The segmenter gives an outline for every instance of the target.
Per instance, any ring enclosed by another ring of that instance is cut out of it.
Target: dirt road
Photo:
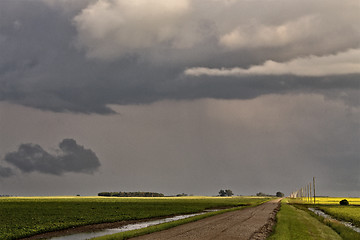
[[[275,221],[275,217],[281,200],[274,200],[258,206],[241,210],[226,213],[207,218],[191,223],[182,225],[163,231],[150,234],[143,236],[132,238],[134,240],[169,240],[167,239],[176,240],[192,239],[197,240],[224,239],[228,240],[231,239],[243,239],[245,240],[252,239],[256,240],[265,239]]]

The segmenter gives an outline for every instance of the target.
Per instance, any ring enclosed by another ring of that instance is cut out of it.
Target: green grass
[[[336,221],[334,221],[323,219],[323,222],[327,225],[329,226],[341,236],[343,240],[359,240],[360,238],[360,234],[354,231],[342,224]]]
[[[353,223],[356,226],[360,227],[360,206],[318,206],[318,208],[322,210],[328,214],[338,219]]]
[[[288,204],[282,202],[281,208],[277,215],[277,223],[275,227],[274,232],[267,240],[305,240],[340,240],[342,239],[334,230],[327,226],[323,224],[306,212]]]
[[[360,239],[360,234],[349,228],[339,222],[335,220],[326,219],[320,216],[319,216],[312,212],[307,209],[311,205],[299,204],[295,204],[296,207],[302,209],[307,212],[315,218],[319,220],[321,222],[330,227],[342,237],[342,239],[347,240],[351,240]],[[318,205],[314,205],[318,208],[320,206]],[[312,204],[311,207],[314,207]]]
[[[170,198],[129,198],[81,197],[34,197],[30,198],[0,198],[0,240],[10,240],[35,235],[41,233],[69,228],[73,227],[98,223],[113,222],[125,220],[133,220],[167,216],[189,213],[199,212],[209,208],[234,207],[246,204],[257,204],[269,200],[265,198],[257,198],[235,197],[231,198],[221,197],[192,197]]]
[[[322,198],[317,198],[317,204],[313,205],[299,199],[289,199],[290,202],[294,204],[297,208],[300,208],[307,212],[320,221],[330,227],[336,232],[345,240],[349,240],[360,239],[360,234],[338,222],[337,221],[325,219],[309,211],[306,207],[311,207],[320,209],[324,211],[328,214],[337,219],[346,221],[351,222],[356,226],[360,227],[360,208],[358,205],[348,206],[343,206],[339,205],[339,201],[345,198],[335,198],[324,197]],[[359,198],[346,198],[352,204],[359,204]]]
[[[325,205],[325,204],[329,204],[330,200],[335,198],[323,198],[327,201],[322,201],[322,204],[310,205],[305,202],[301,201],[298,199],[288,199],[293,205],[302,210],[308,212],[312,216],[317,219],[324,224],[332,228],[336,232],[345,240],[349,240],[360,239],[360,234],[338,222],[333,220],[325,219],[308,210],[307,207],[317,208],[325,210],[326,209],[332,209],[334,214],[336,211],[339,215],[337,217],[328,212],[326,212],[336,218],[349,221],[351,217],[357,219],[358,215],[359,207],[355,206]]]

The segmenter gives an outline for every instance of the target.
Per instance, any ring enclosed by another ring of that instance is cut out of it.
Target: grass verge
[[[305,240],[303,239],[312,240],[341,240],[342,238],[332,229],[330,227],[323,224],[305,211],[304,211],[286,203],[282,203],[281,208],[277,215],[277,223],[274,230],[272,235],[267,240]]]
[[[295,204],[294,206],[299,209],[303,210],[322,223],[328,226],[334,230],[337,234],[341,236],[342,239],[347,240],[351,240],[360,239],[360,233],[358,233],[346,226],[335,220],[330,220],[323,217],[319,216],[312,212],[306,208],[311,206],[307,205],[301,204]],[[311,207],[314,207],[312,204]],[[318,207],[316,204],[315,206]]]

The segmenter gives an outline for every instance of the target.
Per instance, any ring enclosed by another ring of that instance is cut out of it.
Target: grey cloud
[[[259,65],[270,59],[274,61],[281,62],[311,54],[320,55],[331,54],[351,48],[355,48],[359,45],[358,28],[354,26],[356,7],[350,10],[351,0],[341,5],[347,14],[336,13],[338,31],[325,31],[320,42],[318,34],[314,39],[306,38],[303,42],[284,46],[249,48],[230,50],[219,46],[219,37],[232,31],[244,22],[251,25],[250,18],[263,25],[277,26],[310,15],[331,16],[335,12],[339,12],[335,1],[331,4],[317,3],[312,7],[314,1],[298,4],[287,2],[277,6],[283,14],[276,14],[272,11],[261,13],[257,10],[264,7],[264,1],[239,1],[224,5],[222,14],[218,12],[220,1],[191,1],[193,12],[187,14],[181,27],[181,35],[187,38],[175,43],[178,33],[170,34],[170,41],[184,47],[165,47],[161,44],[149,45],[141,42],[142,51],[129,52],[133,47],[127,48],[127,53],[111,60],[87,59],[87,49],[78,49],[76,45],[80,33],[75,19],[83,19],[75,16],[82,16],[82,10],[96,1],[82,1],[70,6],[69,1],[35,0],[28,1],[12,0],[2,0],[0,7],[0,100],[49,111],[109,114],[115,113],[108,105],[113,104],[145,104],[167,99],[198,99],[202,98],[241,99],[253,98],[266,94],[278,94],[296,92],[318,92],[330,98],[338,96],[342,93],[359,89],[358,81],[359,75],[348,75],[321,77],[267,76],[259,77],[255,76],[238,78],[228,77],[217,78],[213,77],[199,77],[183,76],[184,69],[201,66],[212,68],[231,67],[247,68],[252,65]],[[325,26],[325,29],[332,29],[333,23]],[[357,99],[350,98],[345,101],[349,103]],[[152,28],[157,34],[159,29]],[[332,99],[346,100],[338,97]],[[92,26],[87,24],[88,31]],[[176,25],[180,23],[176,18]],[[326,39],[326,43],[321,40]]]
[[[0,178],[4,178],[13,176],[14,174],[13,170],[11,168],[5,167],[0,166]]]
[[[100,1],[90,5],[74,18],[74,22],[77,27],[79,44],[85,48],[90,58],[111,59],[117,58],[126,54],[145,50],[160,45],[169,45],[169,47],[181,48],[186,45],[193,45],[182,38],[186,38],[187,34],[181,34],[182,21],[190,10],[190,0],[167,1],[151,0],[140,2],[133,2],[125,0],[115,0],[113,1]]]
[[[13,152],[6,154],[4,160],[8,163],[16,167],[25,173],[28,173],[36,171],[49,174],[60,175],[67,172],[92,173],[100,167],[100,163],[98,158],[92,150],[86,149],[82,146],[77,144],[75,140],[71,139],[64,139],[59,145],[60,151],[56,154],[51,154],[46,151],[40,146],[36,144],[21,144],[16,152]]]
[[[111,1],[103,1],[90,5],[75,18],[75,25],[78,31],[78,37],[80,44],[84,46],[90,56],[101,59],[106,58],[110,59],[123,56],[125,50],[129,48],[136,52],[146,50],[152,52],[160,49],[179,48],[177,43],[186,42],[182,48],[193,48],[207,43],[206,34],[200,33],[199,28],[200,23],[205,20],[211,20],[215,23],[216,31],[212,33],[218,41],[216,48],[222,51],[221,47],[233,49],[265,48],[278,46],[293,52],[298,47],[302,54],[312,54],[316,51],[338,51],[354,44],[358,45],[359,28],[354,25],[359,19],[353,0],[341,2],[333,1],[320,1],[316,5],[311,1],[294,2],[284,1],[277,1],[276,5],[271,1],[238,1],[230,5],[224,1],[184,0],[169,4],[165,1],[146,1],[135,5],[129,4],[123,5],[124,0],[115,0]],[[171,11],[175,13],[186,11],[191,13],[179,15],[182,24],[173,24],[173,15],[170,19],[166,13]],[[138,15],[142,15],[145,11],[146,21],[139,23]],[[279,14],[277,12],[290,12],[297,12],[293,15]],[[163,9],[165,13],[157,14],[158,9]],[[324,43],[321,38],[332,39]],[[144,50],[143,46],[147,46]]]

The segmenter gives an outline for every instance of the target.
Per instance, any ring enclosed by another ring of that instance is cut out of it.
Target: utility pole
[[[313,177],[313,186],[314,200],[314,204],[316,204],[316,198],[315,185],[315,177]]]
[[[306,185],[307,197],[307,202],[310,202],[310,198],[309,189],[309,184]]]

